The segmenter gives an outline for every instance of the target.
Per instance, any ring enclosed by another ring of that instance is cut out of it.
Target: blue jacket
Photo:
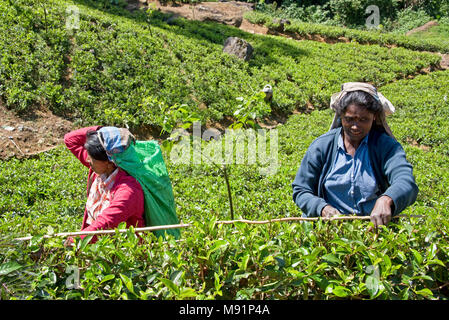
[[[379,189],[378,196],[386,195],[392,198],[394,204],[393,215],[396,215],[415,202],[419,191],[414,179],[412,165],[406,160],[406,156],[401,144],[383,131],[373,128],[369,134],[369,156]],[[303,159],[292,184],[294,201],[302,211],[304,217],[315,217],[320,216],[322,210],[327,204],[324,198],[324,182],[327,175],[330,171],[336,155],[338,138],[341,133],[342,127],[331,130],[314,140],[308,149]]]

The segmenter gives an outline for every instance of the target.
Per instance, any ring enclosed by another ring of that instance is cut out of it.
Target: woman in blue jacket
[[[325,134],[317,138],[309,147],[301,163],[293,184],[293,199],[306,217],[330,217],[341,214],[368,215],[375,226],[388,224],[392,217],[416,201],[418,190],[413,174],[412,166],[407,160],[403,148],[393,135],[385,120],[387,114],[394,112],[394,108],[389,101],[370,84],[355,82],[342,84],[342,91],[333,95],[331,99],[331,108],[335,110],[335,117],[330,130]]]

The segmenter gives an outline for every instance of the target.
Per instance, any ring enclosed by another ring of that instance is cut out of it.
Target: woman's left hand
[[[380,225],[386,225],[391,221],[392,215],[392,210],[393,200],[388,196],[385,195],[378,198],[370,215],[370,220],[374,223],[374,227],[378,227]]]

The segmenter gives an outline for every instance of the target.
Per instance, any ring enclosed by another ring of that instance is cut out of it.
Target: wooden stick
[[[9,138],[10,140],[14,145],[21,153],[22,155],[26,155],[25,154],[20,148],[14,141],[13,139],[14,139],[11,135]]]
[[[299,217],[278,218],[267,220],[245,220],[247,219],[234,220],[216,221],[215,224],[232,224],[236,223],[257,224],[266,224],[276,222],[306,221],[316,221],[321,220],[325,221],[346,220],[370,220],[370,216],[336,216],[331,218],[313,217],[315,218]],[[82,231],[74,232],[59,233],[51,235],[44,235],[43,238],[64,237],[86,235],[99,235],[121,233],[127,232],[130,229],[113,229],[109,230]],[[192,226],[192,224],[178,224],[174,225],[168,225],[134,228],[135,233],[142,232],[170,229],[181,228],[187,228]],[[391,218],[423,218],[426,216],[418,215],[410,215],[400,214]],[[26,236],[28,237],[16,238],[15,241],[26,241],[31,240],[33,236]]]
[[[217,221],[216,224],[232,224],[238,222],[250,224],[265,224],[275,222],[303,221],[316,221],[321,220],[325,221],[346,220],[370,220],[370,216],[347,216],[342,215],[336,216],[330,218],[316,217],[311,218],[303,217],[278,218],[267,220],[245,220],[245,219],[225,221]],[[392,217],[393,219],[403,217],[407,217],[422,218],[425,216],[419,215],[398,215]]]
[[[130,229],[112,229],[108,230],[104,230],[84,231],[72,232],[58,233],[51,235],[44,235],[43,238],[64,237],[84,235],[95,235],[114,234],[117,230],[117,232],[122,233],[126,232]],[[175,225],[168,225],[149,227],[134,228],[135,232],[153,231],[160,230],[180,228],[190,227],[192,224],[179,224]],[[24,241],[31,240],[33,236],[26,236],[28,237],[17,238],[14,240],[20,241]]]

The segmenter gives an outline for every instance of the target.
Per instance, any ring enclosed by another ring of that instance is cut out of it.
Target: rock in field
[[[236,37],[230,37],[228,38],[227,38],[224,44],[223,52],[234,55],[243,60],[247,61],[252,57],[253,51],[253,47],[246,41],[240,38]]]

